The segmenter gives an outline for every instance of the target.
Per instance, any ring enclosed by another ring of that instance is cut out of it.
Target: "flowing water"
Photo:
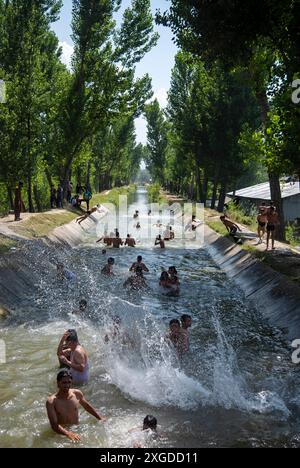
[[[247,303],[242,293],[216,265],[205,247],[198,249],[182,247],[176,242],[163,251],[141,241],[136,249],[122,249],[112,253],[116,261],[115,270],[116,276],[111,280],[101,276],[100,272],[107,259],[95,243],[96,236],[87,236],[86,242],[76,249],[59,248],[54,251],[38,243],[26,247],[23,253],[30,268],[39,269],[39,279],[35,293],[29,292],[23,307],[1,327],[0,336],[6,342],[7,364],[0,366],[0,447],[68,447],[72,444],[66,439],[53,433],[50,429],[45,410],[46,397],[56,391],[56,376],[58,369],[56,351],[59,340],[66,329],[76,328],[81,342],[88,351],[91,367],[91,381],[83,390],[87,399],[109,420],[101,424],[83,411],[80,426],[74,430],[83,437],[79,446],[92,447],[132,447],[137,441],[148,447],[259,447],[300,446],[299,373],[291,361],[291,354],[280,331],[270,327],[262,318],[260,313]],[[193,324],[190,334],[191,350],[181,361],[164,339],[170,319],[179,318],[184,312],[193,315]],[[146,278],[150,289],[141,293],[124,290],[123,284],[129,275],[128,270],[137,255],[141,253],[150,271]],[[165,297],[158,286],[161,271],[175,264],[182,284],[180,297]],[[154,414],[159,421],[160,438],[153,438],[139,432],[128,432],[133,428],[141,425],[146,414]],[[61,285],[56,279],[55,268],[56,261],[63,261],[78,277],[77,283]],[[107,344],[104,337],[111,331],[112,317],[117,315],[122,318],[122,332],[129,340],[110,340]],[[148,214],[147,197],[143,190],[139,190],[131,210],[140,209],[141,225]],[[82,318],[71,313],[81,298],[87,298],[89,305],[87,314]]]

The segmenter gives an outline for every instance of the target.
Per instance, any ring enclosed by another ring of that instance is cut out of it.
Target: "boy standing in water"
[[[130,234],[128,234],[127,237],[125,244],[125,246],[129,246],[130,247],[135,248],[136,244],[136,243],[135,239],[130,236]]]
[[[81,391],[70,388],[73,382],[71,373],[67,370],[63,370],[58,374],[57,378],[58,392],[48,398],[46,405],[48,417],[52,430],[58,434],[65,436],[73,442],[77,442],[81,440],[80,436],[64,428],[64,426],[79,425],[79,406],[81,406],[90,414],[100,421],[105,421],[106,419],[99,414],[88,402]]]
[[[155,246],[160,245],[161,250],[162,249],[165,249],[165,243],[160,234],[156,239],[155,244]]]
[[[190,347],[189,336],[189,328],[191,327],[192,323],[192,317],[189,315],[184,314],[181,318],[182,328],[181,327],[182,340],[182,344],[183,352],[188,352]]]
[[[103,275],[110,276],[114,276],[113,269],[114,263],[115,265],[115,260],[113,258],[109,258],[108,261],[107,265],[103,268],[101,272]]]
[[[138,256],[137,258],[137,262],[133,263],[129,271],[132,272],[136,272],[137,267],[141,267],[143,271],[144,272],[148,273],[149,271],[149,270],[143,262],[143,258],[142,256]]]
[[[62,365],[66,365],[70,370],[74,383],[77,385],[87,384],[89,379],[89,367],[88,358],[87,354],[85,350],[79,343],[77,332],[74,330],[68,330],[63,336],[60,342],[57,350],[57,354],[59,361]]]

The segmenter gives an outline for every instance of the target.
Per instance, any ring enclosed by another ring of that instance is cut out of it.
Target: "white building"
[[[300,181],[292,183],[287,183],[283,181],[281,185],[283,204],[284,217],[286,222],[294,221],[298,219],[300,220]],[[271,201],[270,186],[269,182],[258,184],[258,185],[239,190],[235,192],[228,193],[228,197],[238,199],[242,202],[245,201],[249,201],[258,206],[264,201],[269,202]]]

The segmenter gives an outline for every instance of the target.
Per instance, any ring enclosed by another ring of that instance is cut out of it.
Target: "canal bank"
[[[227,275],[231,279],[242,289],[247,299],[252,302],[262,315],[269,320],[270,324],[285,330],[289,340],[300,338],[300,292],[294,283],[287,278],[261,262],[248,252],[244,250],[238,245],[234,244],[227,238],[218,234],[207,225],[205,227],[205,245],[215,261],[219,266]]]

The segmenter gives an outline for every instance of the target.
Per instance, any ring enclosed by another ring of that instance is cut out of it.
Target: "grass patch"
[[[232,240],[231,236],[229,234],[226,228],[221,221],[213,220],[206,220],[206,224],[212,229],[219,234]]]
[[[37,238],[49,235],[50,232],[57,227],[59,227],[69,223],[77,217],[78,217],[78,213],[74,212],[62,212],[61,214],[57,213],[49,214],[43,214],[43,213],[35,215],[24,221],[19,225],[10,228],[15,232],[29,238]]]
[[[299,265],[300,261],[300,255],[298,259],[294,257],[284,256],[286,255],[278,256],[274,255],[272,251],[261,251],[256,249],[252,246],[244,246],[243,249],[249,252],[251,255],[277,272],[285,276],[290,280],[300,285]]]
[[[91,206],[108,203],[112,204],[118,207],[119,205],[119,196],[125,196],[132,197],[136,192],[136,187],[135,185],[131,185],[127,187],[115,188],[109,191],[109,192],[106,196],[106,192],[99,194],[93,195],[92,201],[91,202]]]
[[[149,185],[147,189],[148,193],[149,204],[150,203],[169,204],[169,202],[166,196],[164,195],[161,187],[160,184],[156,183],[155,184]]]
[[[17,246],[18,244],[19,243],[15,241],[8,238],[4,236],[0,235],[0,255],[7,253],[12,248]]]
[[[71,210],[67,212],[63,211],[61,214],[56,212],[52,214],[48,213],[39,213],[22,222],[22,223],[11,228],[16,233],[31,239],[43,237],[49,235],[54,228],[60,227],[71,222],[83,213],[80,211]],[[131,186],[129,187],[117,188],[113,189],[106,195],[103,193],[94,195],[90,205],[91,207],[98,204],[111,203],[117,206],[119,205],[119,195],[127,195],[129,196],[134,194],[136,190],[136,186]],[[81,208],[85,208],[85,204],[83,204]]]

